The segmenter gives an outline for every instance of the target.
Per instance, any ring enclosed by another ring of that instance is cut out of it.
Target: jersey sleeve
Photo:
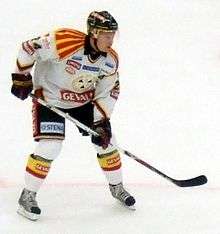
[[[36,62],[46,61],[54,59],[58,58],[57,57],[57,53],[55,45],[54,34],[55,33],[51,33],[46,35],[31,39],[26,41],[21,44],[18,54],[16,64],[15,72],[18,73],[26,73],[31,72],[32,68]]]
[[[95,95],[93,100],[94,106],[94,122],[107,118],[110,119],[112,113],[120,91],[119,78],[118,72],[117,72],[113,74],[112,75],[103,77],[97,84]]]

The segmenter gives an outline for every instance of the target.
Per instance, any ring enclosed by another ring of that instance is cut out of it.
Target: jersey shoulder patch
[[[55,42],[58,56],[61,60],[67,57],[76,52],[84,46],[86,34],[83,34],[85,33],[72,29],[64,28],[56,30],[55,33]]]

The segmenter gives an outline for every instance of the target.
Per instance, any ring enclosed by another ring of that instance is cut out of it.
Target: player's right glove
[[[26,74],[24,74],[12,73],[12,81],[13,83],[11,89],[11,93],[22,100],[26,99],[33,89],[32,77],[30,73]]]
[[[111,137],[112,137],[111,126],[109,119],[104,119],[106,120],[97,121],[99,122],[94,123],[93,128],[93,130],[97,132],[100,135],[98,136],[92,136],[92,142],[97,145],[103,147],[101,148],[106,149],[110,143]]]

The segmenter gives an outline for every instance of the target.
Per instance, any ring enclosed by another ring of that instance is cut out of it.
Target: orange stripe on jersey
[[[77,51],[84,46],[85,39],[86,35],[83,33],[79,31],[70,29],[61,29],[55,32],[56,46],[59,58],[62,59],[63,59],[69,56]]]
[[[57,36],[58,35],[67,34],[78,35],[83,37],[85,34],[77,30],[66,28],[62,28],[56,31]]]
[[[71,50],[75,48],[75,45],[70,44],[72,45],[67,46],[69,45],[61,46],[57,47],[57,49],[59,53],[59,54],[68,50]]]
[[[67,42],[73,41],[71,42],[79,41],[82,39],[75,39],[71,37],[69,38],[64,37],[66,38],[60,39],[57,41],[57,45]]]
[[[59,50],[59,57],[62,58],[60,59],[65,58],[69,56],[77,51],[84,46],[80,44],[80,45],[73,47],[72,46]]]
[[[59,44],[57,44],[57,49],[59,52],[63,52],[62,51],[70,48],[71,47],[79,47],[77,46],[82,44],[83,43],[79,40],[73,40],[75,41],[63,42]]]
[[[71,38],[82,39],[80,40],[84,39],[84,37],[76,34],[70,34],[62,33],[64,34],[58,35],[57,34],[56,39],[59,40],[67,38]]]
[[[56,35],[56,39],[59,40],[65,39],[68,38],[73,38],[74,35],[70,34],[62,34],[60,35]],[[78,39],[79,37],[80,39],[80,36],[76,35]],[[83,38],[83,37],[82,36],[82,38]]]
[[[79,38],[84,38],[85,36],[85,34],[82,34],[74,33],[66,31],[64,31],[56,33],[56,39],[58,40],[66,38],[74,38],[72,37]]]

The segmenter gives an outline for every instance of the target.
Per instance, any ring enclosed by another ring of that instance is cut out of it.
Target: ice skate
[[[19,207],[17,211],[17,213],[31,220],[35,221],[39,219],[41,211],[39,207],[38,206],[36,199],[36,192],[30,191],[24,188],[19,199],[18,204],[19,202]]]
[[[124,188],[122,183],[118,183],[120,184],[114,185],[109,184],[109,186],[112,196],[118,200],[126,207],[132,210],[135,210],[135,205],[134,207],[135,201],[134,197],[129,194]]]

